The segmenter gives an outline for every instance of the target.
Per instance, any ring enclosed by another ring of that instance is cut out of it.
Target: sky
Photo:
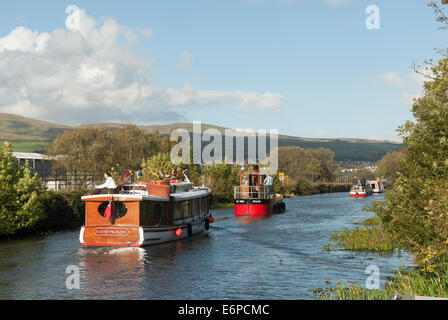
[[[445,48],[448,34],[440,29],[432,9],[426,6],[426,0],[275,0],[113,1],[16,1],[2,4],[0,11],[0,111],[70,125],[104,122],[119,122],[143,124],[156,124],[199,121],[230,128],[278,129],[280,134],[314,138],[359,138],[401,141],[395,130],[407,120],[412,120],[412,99],[421,95],[424,79],[412,70],[413,61],[421,63],[428,58],[438,59],[435,48]],[[367,10],[373,4],[376,10]]]

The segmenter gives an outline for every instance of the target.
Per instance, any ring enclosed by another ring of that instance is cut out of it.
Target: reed
[[[392,236],[384,232],[381,226],[372,224],[364,227],[357,227],[351,230],[347,230],[340,232],[333,232],[330,236],[330,242],[322,249],[326,250],[330,250],[342,247],[344,249],[354,251],[369,251],[381,254],[392,253],[397,250],[397,246]]]
[[[350,281],[346,282],[342,281],[338,282],[333,286],[330,282],[327,281],[327,284],[331,287],[323,289],[314,289],[313,293],[318,299],[325,300],[389,300],[390,298],[395,292],[392,287],[388,287],[384,289],[367,290],[367,289],[361,287],[358,282],[354,282]]]
[[[441,265],[441,267],[431,272],[423,272],[418,270],[414,270],[410,272],[402,269],[395,274],[393,279],[395,290],[401,294],[437,297],[441,297],[448,298],[448,265]]]
[[[328,300],[390,300],[395,294],[447,298],[448,296],[448,265],[443,265],[438,269],[431,273],[419,271],[415,269],[411,270],[399,269],[386,284],[383,289],[368,290],[360,286],[359,282],[338,282],[333,285],[327,281],[328,288],[322,289],[316,289],[312,290],[314,295],[319,299]]]
[[[436,267],[431,272],[418,269],[400,269],[394,273],[392,278],[388,281],[383,289],[379,290],[368,290],[362,287],[356,282],[338,282],[333,285],[327,281],[329,288],[323,289],[316,289],[312,291],[319,299],[356,300],[387,300],[397,293],[401,295],[412,295],[432,297],[448,297],[448,264],[444,261],[439,261]],[[355,224],[363,226],[351,230],[347,230],[340,232],[333,232],[330,236],[330,241],[322,249],[329,251],[341,248],[352,251],[369,251],[381,254],[392,253],[400,249],[397,242],[393,236],[385,232],[382,226],[381,220],[375,216]]]

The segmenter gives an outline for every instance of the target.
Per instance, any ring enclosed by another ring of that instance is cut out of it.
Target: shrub
[[[12,148],[10,144],[5,142],[0,152],[0,237],[8,237],[32,229],[40,219],[45,216],[44,205],[44,200],[45,192],[41,180],[35,175],[33,175],[30,169],[27,165],[23,166],[18,163],[12,154]]]

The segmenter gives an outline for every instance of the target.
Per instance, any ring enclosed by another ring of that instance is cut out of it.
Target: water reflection
[[[82,248],[78,251],[79,259],[80,274],[82,280],[81,285],[87,297],[91,297],[110,299],[118,295],[122,298],[132,298],[138,292],[143,290],[142,284],[145,272],[145,257],[147,254],[145,250],[140,248]]]

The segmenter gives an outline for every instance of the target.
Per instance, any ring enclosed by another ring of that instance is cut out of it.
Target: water
[[[65,232],[43,237],[0,243],[0,299],[314,299],[311,289],[326,287],[325,279],[333,282],[344,280],[358,281],[363,287],[368,276],[365,272],[367,265],[379,266],[382,287],[392,271],[402,266],[411,266],[411,257],[405,253],[382,256],[366,253],[355,253],[342,250],[327,252],[321,249],[328,242],[330,233],[354,227],[353,223],[372,215],[361,210],[373,199],[381,199],[382,195],[361,199],[350,199],[347,193],[315,195],[285,200],[287,213],[249,223],[233,218],[233,209],[214,210],[215,221],[209,234],[200,235],[185,241],[144,248],[84,248],[79,245],[78,232]],[[79,267],[80,275],[80,289],[69,290],[66,286],[66,268],[71,265]]]

